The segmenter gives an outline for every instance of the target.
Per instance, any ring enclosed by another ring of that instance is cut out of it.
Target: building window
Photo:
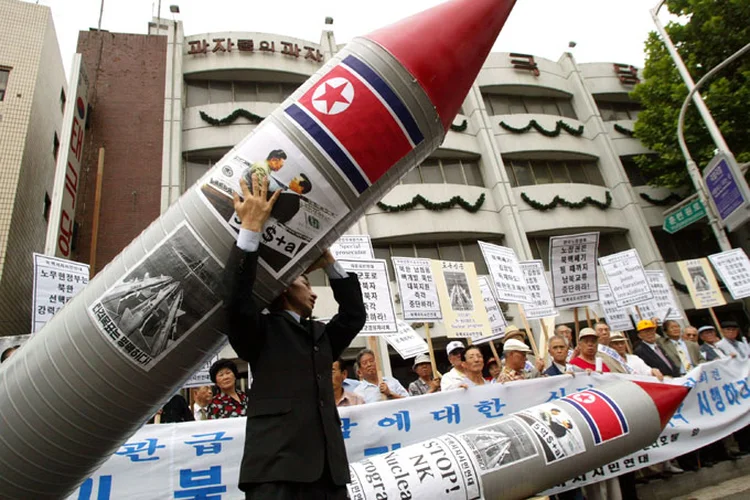
[[[605,256],[627,250],[632,248],[625,233],[600,233],[599,238],[598,257]],[[546,270],[549,270],[549,238],[554,235],[549,236],[527,237],[534,259],[539,259],[543,261]],[[568,232],[560,234],[568,234]]]
[[[543,114],[559,116],[577,119],[577,117],[573,107],[571,98],[564,98],[510,95],[494,94],[483,94],[484,103],[488,113],[493,116],[498,115],[529,114]]]
[[[46,192],[45,191],[44,209],[43,214],[45,222],[49,222],[49,219],[51,207],[51,199],[48,193]]]
[[[55,131],[53,139],[53,154],[55,159],[57,159],[59,151],[60,144],[57,133]]]
[[[672,234],[667,233],[660,228],[650,228],[658,248],[665,262],[674,262],[684,260],[701,258],[721,251],[709,227],[704,225],[694,225]]]
[[[186,106],[189,107],[228,102],[263,102],[280,103],[288,97],[298,88],[299,84],[293,83],[260,82],[244,81],[219,81],[191,80],[186,82]]]
[[[480,249],[477,243],[474,239],[473,241],[449,241],[438,243],[430,243],[378,245],[374,245],[375,258],[383,259],[387,262],[390,279],[396,280],[392,264],[391,257],[413,257],[474,263],[478,275],[488,274],[487,268]],[[483,241],[500,245],[503,241],[492,239],[483,239]]]
[[[641,106],[637,103],[633,102],[617,102],[597,101],[597,105],[600,111],[603,121],[636,120],[638,114],[641,110]]]
[[[459,184],[484,187],[484,183],[482,177],[478,161],[474,160],[428,159],[408,172],[401,180],[401,184]]]
[[[66,99],[66,95],[64,89],[61,89],[60,96],[61,108],[61,110],[64,114],[65,109]]]
[[[0,101],[3,101],[6,92],[7,86],[10,70],[10,68],[4,67],[0,67]]]
[[[514,160],[504,160],[506,171],[512,187],[556,183],[579,183],[606,186],[596,161],[568,160],[561,161],[555,160]]]
[[[644,186],[649,184],[653,177],[653,176],[642,170],[637,164],[635,160],[635,156],[622,156],[620,159],[631,185],[636,186]]]

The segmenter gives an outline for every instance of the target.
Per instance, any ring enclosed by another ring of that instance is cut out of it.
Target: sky
[[[656,5],[657,0],[518,0],[493,49],[500,52],[520,52],[555,60],[570,49],[578,62],[613,62],[644,66],[643,46],[648,33],[655,29],[648,11]],[[161,7],[162,18],[173,19],[168,7],[175,3],[182,11],[173,18],[182,21],[186,35],[225,31],[267,32],[318,42],[326,15],[333,17],[336,42],[342,43],[440,3],[440,0],[287,0],[163,0]],[[52,12],[63,61],[68,71],[76,47],[78,32],[97,26],[102,1],[104,5],[101,28],[113,32],[146,33],[148,23],[157,12],[158,0],[38,0],[33,2],[49,6]],[[574,49],[567,48],[570,41],[577,42]]]

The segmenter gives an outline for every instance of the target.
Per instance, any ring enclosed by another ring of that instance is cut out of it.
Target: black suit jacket
[[[649,367],[659,369],[664,376],[680,377],[680,371],[678,367],[674,365],[664,351],[661,350],[669,364],[666,364],[654,351],[654,350],[643,342],[639,342],[634,349],[634,353],[642,359]]]
[[[557,366],[553,362],[550,367],[549,367],[544,371],[544,375],[550,376],[554,376],[563,375],[563,371],[562,373]]]
[[[309,321],[305,327],[286,312],[261,313],[261,307],[253,296],[258,252],[247,253],[234,246],[225,269],[225,305],[228,316],[230,343],[240,357],[249,362],[254,380],[248,395],[246,437],[239,482],[240,489],[255,483],[282,481],[309,483],[320,479],[327,461],[332,480],[338,485],[345,485],[349,480],[348,464],[331,382],[332,362],[338,358],[365,324],[366,316],[359,283],[356,275],[350,274],[348,278],[331,280],[334,297],[339,305],[339,312],[327,325]]]

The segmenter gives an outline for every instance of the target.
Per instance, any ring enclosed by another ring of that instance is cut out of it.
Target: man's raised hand
[[[267,176],[260,182],[256,173],[252,175],[252,193],[249,189],[245,180],[241,178],[240,183],[243,199],[236,193],[234,193],[234,208],[241,222],[241,228],[257,232],[261,232],[264,224],[270,215],[272,208],[281,193],[280,189],[274,192],[270,199],[267,199],[269,181]]]

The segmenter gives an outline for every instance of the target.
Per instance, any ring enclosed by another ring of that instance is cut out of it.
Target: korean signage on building
[[[258,53],[272,54],[276,53],[286,56],[312,61],[318,63],[323,62],[324,58],[318,47],[306,45],[300,47],[298,43],[288,41],[251,38],[240,38],[219,37],[208,39],[204,38],[192,39],[186,39],[187,55],[200,55],[217,54],[237,52],[247,54]]]

